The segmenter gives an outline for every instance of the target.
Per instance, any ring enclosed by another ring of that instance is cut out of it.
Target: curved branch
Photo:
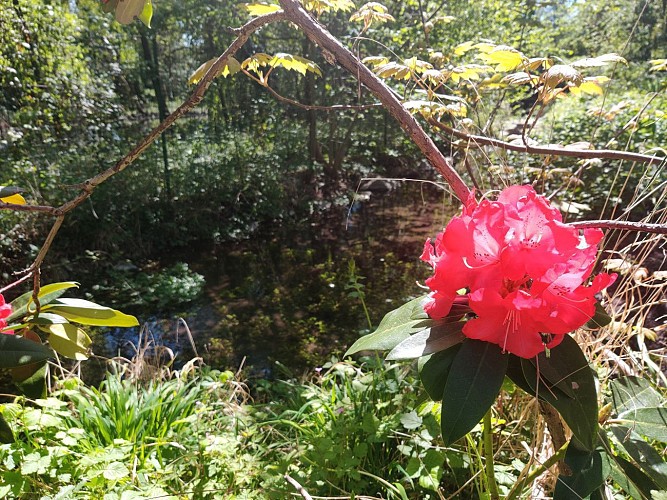
[[[428,123],[456,137],[463,139],[476,146],[482,146],[486,145],[500,148],[506,150],[539,155],[565,156],[586,159],[599,159],[622,160],[651,164],[656,163],[661,163],[667,161],[667,157],[662,157],[622,151],[612,150],[585,150],[565,147],[543,146],[538,146],[513,144],[500,140],[483,136],[470,134],[450,127],[432,118],[428,118]]]
[[[451,187],[454,193],[461,201],[465,201],[468,197],[470,190],[451,164],[439,150],[433,141],[425,132],[411,113],[406,110],[390,89],[351,52],[346,48],[321,25],[306,12],[296,0],[280,0],[281,5],[291,21],[301,28],[312,41],[320,46],[327,60],[334,59],[372,92],[389,111],[403,129],[420,149],[425,156],[440,173]]]

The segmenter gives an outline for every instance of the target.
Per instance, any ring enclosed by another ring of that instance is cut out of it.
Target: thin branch
[[[592,220],[588,221],[578,221],[567,223],[570,225],[581,228],[590,228],[613,229],[661,234],[667,234],[667,224],[658,224],[616,220]]]
[[[260,80],[250,77],[260,85],[268,90],[277,100],[302,109],[306,110],[330,112],[339,111],[352,110],[356,111],[380,107],[383,107],[382,103],[376,103],[360,105],[332,105],[328,106],[318,105],[307,105],[282,95],[277,92],[267,83],[260,82]]]
[[[453,136],[466,140],[472,145],[479,147],[485,145],[497,147],[502,149],[524,153],[540,155],[565,156],[586,159],[598,159],[621,160],[651,164],[656,163],[661,163],[667,161],[667,157],[662,157],[622,151],[612,150],[586,150],[556,146],[538,146],[513,144],[496,139],[483,136],[470,134],[450,127],[434,119],[430,118],[427,122]]]
[[[284,477],[298,492],[304,500],[313,500],[313,497],[306,491],[304,487],[288,474],[285,474]]]
[[[56,216],[58,215],[58,208],[50,206],[35,205],[31,205],[8,203],[0,201],[0,210],[8,210],[22,212],[37,212],[50,214]]]
[[[404,107],[391,90],[350,51],[346,48],[294,0],[280,0],[281,5],[289,17],[289,20],[301,28],[311,40],[319,46],[329,61],[332,57],[359,81],[369,89],[388,110],[435,168],[441,173],[459,199],[465,201],[468,197],[470,190],[451,164],[439,150],[433,141],[425,132],[411,113]]]

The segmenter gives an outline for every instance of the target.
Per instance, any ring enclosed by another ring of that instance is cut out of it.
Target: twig
[[[369,89],[388,110],[429,161],[443,176],[459,199],[464,202],[468,197],[470,190],[451,164],[439,150],[433,141],[425,132],[414,117],[401,103],[391,90],[350,51],[346,48],[321,25],[304,10],[296,0],[280,0],[281,5],[291,21],[301,28],[311,40],[319,46],[325,54],[332,57],[358,80]]]
[[[660,163],[667,161],[667,157],[655,156],[629,152],[613,150],[587,150],[556,146],[540,146],[512,144],[501,140],[478,135],[470,134],[450,127],[430,117],[427,122],[449,134],[468,141],[471,145],[480,146],[488,145],[500,148],[506,150],[538,155],[565,156],[586,159],[599,159],[622,160],[651,164]]]
[[[615,220],[591,220],[589,221],[578,221],[567,223],[570,225],[581,228],[590,228],[613,229],[642,232],[661,234],[667,234],[667,224],[659,224],[638,222]]]
[[[294,479],[289,475],[285,473],[284,477],[286,481],[290,483],[304,499],[305,500],[313,500],[313,499],[309,493]]]

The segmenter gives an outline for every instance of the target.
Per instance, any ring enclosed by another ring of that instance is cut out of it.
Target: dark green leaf
[[[12,186],[0,186],[0,199],[3,198],[11,196],[22,193],[25,191],[24,189]]]
[[[598,302],[596,302],[595,307],[595,313],[593,317],[584,325],[584,328],[591,330],[599,329],[611,323],[612,319],[608,314],[602,305]]]
[[[386,358],[388,360],[399,360],[412,359],[444,350],[460,343],[466,338],[462,335],[463,322],[458,321],[450,323],[441,323],[421,331],[410,336],[393,348]]]
[[[612,456],[610,460],[611,467],[610,471],[612,479],[626,492],[633,498],[639,499],[640,498],[651,499],[651,491],[659,488],[654,481],[635,465],[631,462],[619,456]]]
[[[466,339],[462,344],[455,358],[452,363],[443,393],[441,419],[441,426],[443,439],[447,447],[464,436],[480,421],[499,393],[507,369],[508,355],[503,353],[499,345],[472,339]]]
[[[589,367],[585,356],[574,339],[566,335],[562,343],[551,350],[549,359],[541,353],[536,363],[526,359],[520,359],[523,376],[521,382],[528,385],[531,394],[536,394],[556,408],[577,438],[587,450],[593,451],[597,442],[598,422],[598,407],[594,373]],[[514,379],[517,370],[513,369],[510,373],[513,380],[521,387],[520,381]]]
[[[30,374],[26,378],[23,373],[18,377],[14,376],[18,369],[12,369],[12,378],[22,394],[32,399],[37,399],[46,397],[47,386],[46,383],[46,362],[42,362],[31,366],[32,369]],[[26,368],[28,367],[20,367],[20,369]]]
[[[609,428],[617,441],[642,470],[662,489],[667,489],[667,464],[659,453],[648,443],[635,433],[626,427],[613,425]]]
[[[4,418],[0,410],[0,443],[4,444],[13,443],[15,440],[12,430]]]
[[[637,377],[624,377],[611,381],[612,402],[617,415],[622,418],[627,414],[642,408],[663,406],[664,400],[661,395],[653,388],[648,380]]]
[[[602,456],[605,454],[604,449],[600,447],[592,451],[581,450],[570,441],[564,461],[569,467],[572,472],[570,476],[559,475],[554,494],[554,500],[559,500],[579,498],[586,498],[597,490],[604,482],[609,474],[609,465],[607,460]]]
[[[53,356],[53,352],[47,347],[42,344],[14,335],[0,334],[0,368],[12,368],[25,365],[47,360]]]
[[[365,350],[383,350],[392,349],[401,342],[413,334],[431,327],[436,323],[429,319],[424,312],[421,304],[423,297],[415,299],[392,311],[386,314],[376,331],[359,339],[349,348],[345,354],[347,356]]]
[[[66,289],[80,286],[75,282],[60,282],[46,285],[41,287],[38,296],[40,302],[40,306],[44,306],[63,295]],[[34,310],[34,305],[32,299],[32,290],[21,295],[11,302],[12,309],[12,313],[7,319],[8,323],[22,317],[28,313],[28,307],[31,306]]]
[[[450,348],[425,357],[420,358],[418,362],[418,367],[421,381],[430,398],[435,401],[441,401],[444,393],[445,384],[453,361],[460,348],[460,344]]]

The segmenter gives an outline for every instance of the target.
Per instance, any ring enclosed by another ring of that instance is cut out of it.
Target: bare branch
[[[346,48],[309,14],[301,6],[296,0],[280,0],[280,4],[288,15],[290,20],[302,29],[310,39],[318,45],[324,53],[334,57],[337,62],[347,70],[373,93],[389,111],[403,129],[420,149],[433,166],[441,173],[459,199],[464,202],[468,197],[470,190],[451,164],[438,149],[432,139],[428,136],[412,114],[406,110],[398,99],[390,89],[351,52]]]
[[[461,139],[467,140],[470,144],[478,147],[487,145],[497,147],[504,150],[514,151],[523,153],[541,155],[564,156],[586,159],[599,159],[620,160],[652,164],[661,163],[667,161],[667,157],[662,157],[622,151],[612,150],[587,150],[564,147],[548,146],[538,146],[513,144],[496,139],[483,136],[470,134],[450,127],[434,119],[430,118],[427,122],[445,132]]]
[[[581,228],[590,228],[613,229],[661,234],[667,234],[667,224],[658,224],[616,220],[591,220],[589,221],[578,221],[567,223],[570,225]]]

